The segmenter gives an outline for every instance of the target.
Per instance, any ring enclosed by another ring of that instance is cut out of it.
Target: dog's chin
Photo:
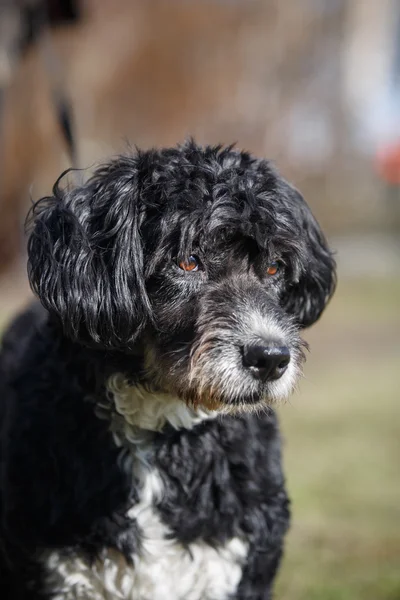
[[[257,390],[243,391],[240,396],[234,396],[227,397],[220,393],[215,389],[203,389],[200,391],[193,388],[184,391],[180,391],[178,395],[187,405],[195,409],[201,409],[209,411],[218,412],[222,414],[236,414],[254,412],[265,409],[285,400],[289,397],[292,391],[292,386],[288,386],[283,383],[274,382],[269,385],[263,385]]]

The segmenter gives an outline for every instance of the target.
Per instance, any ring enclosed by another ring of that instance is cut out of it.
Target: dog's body
[[[183,406],[169,412],[157,406],[148,410],[145,417],[147,426],[155,425],[163,433],[129,428],[123,435],[124,423],[116,414],[112,420],[116,444],[108,434],[110,419],[93,417],[93,384],[83,382],[88,370],[85,355],[78,357],[75,348],[67,342],[61,343],[49,332],[43,336],[43,325],[33,334],[28,357],[23,358],[24,368],[18,371],[19,383],[17,393],[27,401],[19,403],[14,420],[16,443],[11,442],[12,465],[21,464],[20,470],[10,475],[23,489],[10,507],[8,518],[27,548],[44,548],[38,558],[43,572],[41,586],[50,598],[101,598],[215,600],[230,598],[240,584],[240,598],[262,597],[274,574],[281,552],[282,538],[288,522],[288,509],[280,465],[279,442],[274,415],[209,418]],[[33,373],[38,386],[46,389],[43,407],[31,406]],[[19,566],[16,581],[32,578],[32,568],[24,575]],[[96,400],[106,413],[110,409],[105,396]],[[43,382],[41,375],[55,368],[50,381]],[[133,408],[140,402],[133,391],[130,398]],[[106,361],[99,370],[110,368]]]
[[[317,320],[334,288],[334,264],[321,232],[300,195],[277,175],[268,163],[228,148],[198,148],[192,141],[180,148],[122,157],[101,168],[85,186],[41,201],[37,206],[29,246],[30,281],[43,304],[20,317],[5,336],[2,358],[2,476],[1,480],[2,532],[1,585],[11,599],[93,600],[267,600],[280,559],[289,513],[280,461],[280,444],[276,418],[268,405],[288,395],[296,383],[303,357],[299,328]]]

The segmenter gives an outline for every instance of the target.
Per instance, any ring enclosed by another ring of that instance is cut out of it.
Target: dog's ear
[[[40,299],[45,308],[61,322],[66,335],[77,341],[106,348],[129,348],[143,329],[149,315],[150,307],[146,292],[143,271],[143,251],[139,231],[140,221],[142,217],[138,191],[138,178],[135,158],[122,157],[96,171],[95,175],[84,186],[68,191],[62,191],[56,182],[52,197],[42,199],[32,208],[31,229],[28,245],[28,269],[31,286]]]
[[[297,323],[302,327],[308,327],[318,320],[335,289],[336,283],[336,265],[324,235],[320,227],[302,196],[297,190],[287,184],[287,188],[284,192],[291,214],[300,228],[301,250],[297,263],[293,270],[293,280],[283,295],[282,302],[287,312],[295,317]]]

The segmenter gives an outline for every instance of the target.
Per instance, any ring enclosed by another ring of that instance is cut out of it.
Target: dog
[[[52,196],[41,199],[32,208],[28,246],[28,272],[31,285],[40,302],[14,321],[3,340],[1,387],[1,587],[4,598],[38,600],[268,600],[274,583],[291,514],[281,464],[280,436],[273,406],[292,392],[301,373],[305,349],[299,333],[318,319],[335,289],[335,263],[321,229],[299,192],[281,177],[271,163],[229,146],[201,147],[192,140],[173,148],[130,152],[99,167],[85,185],[69,189],[56,182]]]

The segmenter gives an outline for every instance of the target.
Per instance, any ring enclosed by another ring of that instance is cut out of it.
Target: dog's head
[[[144,152],[117,158],[99,169],[83,187],[63,192],[55,185],[54,196],[39,201],[34,209],[34,223],[29,241],[29,270],[31,285],[48,311],[60,321],[67,336],[81,343],[134,355],[142,361],[142,378],[157,389],[174,394],[194,405],[212,408],[257,405],[287,396],[296,381],[302,361],[300,329],[317,321],[335,288],[334,262],[323,235],[302,196],[282,178],[268,162],[231,148],[211,147],[202,148],[190,142],[178,148]]]

